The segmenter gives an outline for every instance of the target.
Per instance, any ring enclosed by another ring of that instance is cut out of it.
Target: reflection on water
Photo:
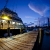
[[[45,34],[44,33],[43,43],[42,41],[42,46],[41,50],[50,50],[50,36],[49,36]]]

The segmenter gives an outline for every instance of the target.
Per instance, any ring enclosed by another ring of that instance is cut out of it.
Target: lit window
[[[22,23],[18,23],[20,25],[24,25]]]
[[[2,20],[2,22],[5,22],[5,20]]]
[[[15,22],[12,22],[12,24],[15,24]]]

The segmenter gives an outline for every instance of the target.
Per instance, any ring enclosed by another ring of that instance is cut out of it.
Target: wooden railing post
[[[38,28],[38,34],[34,47],[32,50],[40,50],[41,48],[43,39],[44,31],[42,28]]]
[[[39,49],[41,49],[42,43],[43,42],[44,30],[41,28],[39,28],[39,40],[38,38],[39,42]]]

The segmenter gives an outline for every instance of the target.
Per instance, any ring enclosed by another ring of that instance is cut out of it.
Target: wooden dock
[[[16,35],[15,35],[11,37],[4,38],[0,38],[0,50],[32,50],[32,48],[33,48],[37,38],[38,32],[32,31],[27,33]]]

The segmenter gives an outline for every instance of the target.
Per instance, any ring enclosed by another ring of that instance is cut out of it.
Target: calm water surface
[[[50,50],[50,34],[48,37],[45,33],[44,35],[43,42],[42,41],[42,46],[41,50]]]

